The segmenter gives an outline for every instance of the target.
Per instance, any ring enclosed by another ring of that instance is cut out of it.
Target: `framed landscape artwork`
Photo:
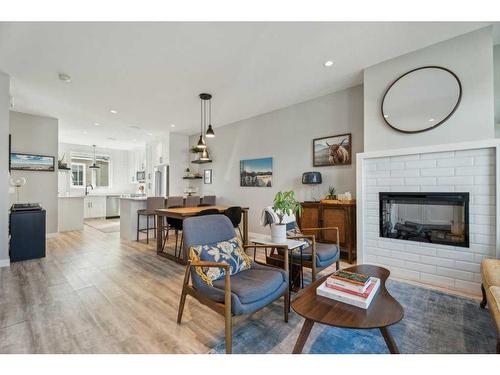
[[[350,165],[352,161],[352,148],[351,133],[343,134],[319,138],[313,140],[313,163],[314,167],[325,166]]]
[[[240,186],[245,187],[272,187],[272,157],[265,158],[244,160],[240,160]]]
[[[18,153],[10,153],[10,169],[13,170],[40,171],[46,171],[50,172],[55,171],[55,157],[51,156],[37,155]]]

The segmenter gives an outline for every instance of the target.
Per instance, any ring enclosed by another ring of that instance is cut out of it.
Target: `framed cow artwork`
[[[352,146],[351,133],[343,134],[313,139],[313,163],[314,167],[327,166],[350,165],[352,162]]]

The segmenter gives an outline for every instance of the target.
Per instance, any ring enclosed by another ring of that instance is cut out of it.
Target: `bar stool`
[[[163,197],[148,197],[146,203],[146,209],[142,209],[137,211],[137,241],[139,241],[139,236],[141,232],[146,233],[147,245],[149,242],[149,231],[154,229],[154,238],[156,238],[156,219],[155,210],[158,209],[164,208],[165,202]],[[146,216],[146,228],[140,228],[140,216]],[[154,227],[152,228],[149,227],[150,219],[151,215],[154,220]]]

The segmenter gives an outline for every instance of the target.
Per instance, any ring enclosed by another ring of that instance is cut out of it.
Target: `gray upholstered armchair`
[[[194,261],[189,260],[186,269],[179,307],[177,323],[181,323],[186,296],[190,295],[199,301],[225,317],[225,327],[226,353],[232,353],[232,316],[252,313],[268,305],[279,298],[284,296],[284,321],[288,322],[289,300],[288,264],[286,260],[284,270],[255,262],[251,262],[251,268],[232,275],[226,271],[224,278],[214,281],[212,286],[203,281],[195,270],[196,267],[217,267],[229,270],[228,264],[220,262]],[[190,246],[207,245],[229,240],[236,236],[232,223],[225,215],[209,215],[184,219],[184,259],[188,259]],[[247,245],[244,249],[259,247],[259,245]],[[288,255],[288,250],[285,246],[283,250]],[[284,257],[288,261],[288,256]]]
[[[287,237],[291,239],[307,239],[309,242],[309,246],[294,251],[292,255],[295,263],[296,258],[301,263],[301,271],[303,267],[311,268],[313,283],[316,279],[317,275],[319,271],[335,263],[336,263],[336,269],[339,269],[340,250],[339,241],[339,231],[338,227],[308,228],[301,228],[304,230],[332,230],[336,231],[337,244],[323,243],[316,242],[314,235],[306,235],[302,233],[295,221],[294,221],[287,224]],[[303,274],[301,278],[303,288]]]

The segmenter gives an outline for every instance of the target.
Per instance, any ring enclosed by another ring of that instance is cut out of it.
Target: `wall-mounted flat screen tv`
[[[10,169],[13,170],[38,171],[55,171],[55,157],[52,156],[36,155],[20,153],[10,153]]]

